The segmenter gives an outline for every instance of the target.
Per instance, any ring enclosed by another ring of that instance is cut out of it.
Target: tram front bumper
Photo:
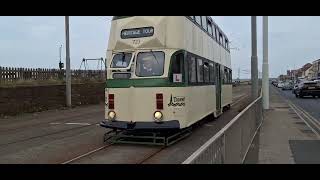
[[[158,123],[156,122],[139,122],[131,123],[123,121],[111,121],[105,120],[100,123],[100,126],[111,129],[128,130],[171,130],[180,129],[180,124],[178,120],[166,121]]]

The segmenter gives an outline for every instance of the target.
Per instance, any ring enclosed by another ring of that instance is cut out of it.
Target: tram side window
[[[194,20],[194,16],[188,16],[193,20]]]
[[[208,31],[211,36],[213,36],[213,34],[212,25],[210,21],[208,21]]]
[[[210,83],[213,83],[214,85],[215,81],[215,74],[214,67],[214,63],[210,62],[212,63],[209,63],[210,73]]]
[[[197,81],[197,75],[196,66],[196,62],[195,57],[188,56],[188,60],[189,76],[189,82],[194,83],[198,82]]]
[[[218,41],[217,38],[217,30],[215,25],[213,25],[213,35],[215,40]]]
[[[219,31],[217,27],[215,27],[216,36],[216,40],[219,44]]]
[[[226,67],[225,66],[224,75],[224,84],[231,84],[232,82],[232,70]]]
[[[225,38],[223,34],[222,37],[222,46],[225,47]]]
[[[202,27],[207,31],[208,31],[207,18],[206,16],[201,16],[202,20]]]
[[[171,75],[171,79],[173,83],[173,74],[182,74],[183,76],[183,56],[185,56],[181,53],[177,54],[172,60],[171,63],[171,67],[172,71],[170,75]]]
[[[201,16],[195,16],[196,23],[200,25],[201,27]]]
[[[205,82],[204,81],[204,73],[203,64],[203,60],[201,59],[197,59],[197,79],[198,81],[196,82],[201,83]]]
[[[223,75],[223,84],[227,84],[227,78],[228,80],[227,76],[228,78],[228,72],[227,68],[224,68]]]
[[[210,81],[210,74],[209,63],[208,62],[204,62],[203,66],[204,72],[204,81],[205,83],[209,83]]]
[[[225,39],[225,46],[228,51],[229,49],[229,43],[228,39]]]

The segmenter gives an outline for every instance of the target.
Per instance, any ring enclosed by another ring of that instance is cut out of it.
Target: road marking
[[[318,138],[320,138],[320,134],[312,127],[311,127],[310,123],[315,126],[320,133],[320,125],[318,121],[311,115],[304,110],[299,106],[294,104],[293,101],[292,101],[283,95],[280,91],[281,90],[275,90],[276,94],[278,94],[284,101],[288,103],[288,104],[295,112],[298,115],[300,119],[304,121],[311,130],[316,134]],[[304,118],[300,115],[302,115],[308,119],[310,121],[308,121]],[[300,113],[296,112],[299,111]]]
[[[310,118],[320,127],[320,122],[305,110],[301,107],[297,105],[294,105],[301,110],[303,113],[304,111],[304,114],[308,116]]]
[[[298,110],[307,118],[311,121],[312,124],[316,126],[319,130],[320,132],[320,122],[305,110],[297,104],[293,103],[294,102],[286,97],[284,97],[279,93],[281,93],[279,89],[278,92],[279,90],[278,94],[286,101],[287,101],[288,104],[291,104]]]
[[[60,125],[62,123],[50,123],[50,125]]]
[[[86,126],[90,126],[92,124],[86,123],[64,123],[67,125],[77,125]]]
[[[92,124],[86,123],[50,123],[50,125],[62,125],[60,124],[69,125],[76,125],[85,126],[89,126]]]
[[[310,115],[309,115],[302,109],[296,105],[292,104],[292,105],[296,107],[296,109],[300,110],[301,113],[307,118],[308,118],[313,125],[317,127],[316,128],[320,131],[320,126],[315,118],[314,118]]]
[[[215,125],[205,124],[206,127],[213,127]]]
[[[294,105],[290,103],[289,105],[295,112],[299,117],[300,119],[304,121],[307,125],[313,132],[314,133],[318,136],[319,139],[320,137],[320,135],[316,132],[314,128],[311,127],[307,120],[302,117],[293,106],[294,106]]]

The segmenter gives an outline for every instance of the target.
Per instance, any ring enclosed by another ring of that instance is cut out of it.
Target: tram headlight
[[[110,111],[108,114],[109,121],[110,120],[115,120],[116,116],[116,113],[114,111]]]
[[[158,111],[157,110],[154,114],[154,119],[157,121],[161,121],[163,119],[163,115],[162,112]]]

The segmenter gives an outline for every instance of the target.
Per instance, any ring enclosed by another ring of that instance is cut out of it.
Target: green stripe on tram
[[[174,83],[170,82],[167,78],[153,78],[151,79],[129,79],[131,80],[123,79],[108,79],[106,82],[106,88],[121,88],[140,87],[184,87],[188,86],[184,83]]]

